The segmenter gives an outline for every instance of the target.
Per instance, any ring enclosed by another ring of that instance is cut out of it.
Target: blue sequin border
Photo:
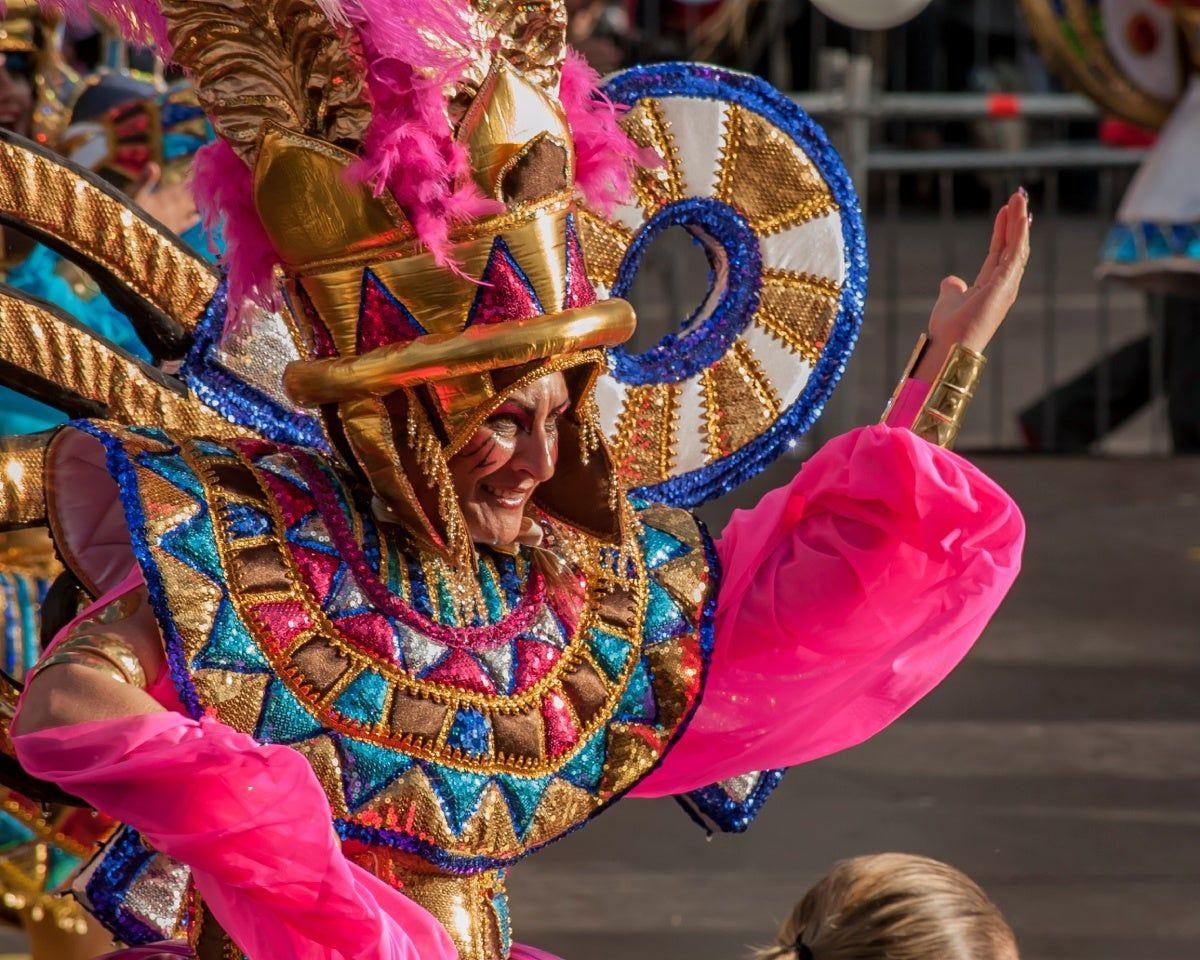
[[[727,101],[757,112],[793,137],[814,163],[840,207],[846,270],[839,311],[830,337],[802,394],[762,435],[729,456],[688,473],[635,491],[642,496],[681,507],[692,507],[728,492],[766,468],[817,420],[841,377],[859,336],[865,304],[867,271],[867,248],[861,208],[850,177],[820,126],[792,101],[758,77],[704,65],[689,63],[666,63],[632,68],[609,79],[604,93],[618,104],[629,105],[644,97],[688,96]]]
[[[762,281],[762,263],[760,245],[745,216],[728,204],[712,198],[694,197],[668,204],[653,215],[637,233],[620,266],[611,291],[613,297],[626,298],[648,248],[668,227],[699,228],[704,239],[697,238],[709,259],[709,291],[704,303],[684,322],[681,334],[667,334],[657,345],[639,354],[631,354],[622,345],[609,350],[613,375],[621,382],[636,385],[685,381],[720,360],[751,321],[758,307]],[[715,253],[705,240],[709,239],[724,251],[727,271],[724,288],[707,317],[693,327],[692,323],[712,298],[716,270]]]
[[[105,448],[107,470],[117,483],[134,554],[146,583],[150,602],[164,636],[164,646],[171,675],[185,710],[192,719],[200,719],[204,712],[196,690],[189,680],[184,643],[170,606],[165,585],[147,539],[146,519],[142,504],[134,465],[120,440],[92,422],[80,419],[67,425],[95,437]],[[171,443],[165,434],[155,431],[154,435],[166,443]],[[208,505],[200,500],[200,510],[209,510]]]
[[[714,826],[722,832],[741,833],[748,829],[771,794],[787,772],[787,768],[778,768],[761,772],[759,781],[745,801],[739,802],[733,798],[718,784],[692,791],[676,798],[689,817],[709,834]]]
[[[309,415],[289,410],[264,393],[238,377],[218,362],[214,355],[224,326],[227,310],[227,282],[223,280],[212,297],[194,331],[192,344],[181,368],[180,376],[201,401],[232,422],[255,430],[264,437],[276,442],[312,447],[328,453],[329,446],[318,419]]]

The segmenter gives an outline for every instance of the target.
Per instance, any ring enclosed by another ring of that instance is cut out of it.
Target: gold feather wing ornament
[[[371,117],[371,105],[365,86],[365,67],[358,38],[350,29],[333,23],[319,5],[305,0],[162,0],[160,7],[167,23],[175,61],[187,71],[201,102],[219,135],[233,146],[244,159],[252,163],[263,124],[268,123],[351,150],[360,143]]]

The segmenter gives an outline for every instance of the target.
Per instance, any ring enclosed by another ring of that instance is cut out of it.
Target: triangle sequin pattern
[[[541,316],[544,311],[531,282],[516,262],[503,238],[497,237],[493,245],[486,268],[480,281],[481,285],[470,310],[466,326],[495,324],[509,322]]]
[[[363,274],[361,287],[356,349],[359,355],[389,344],[410,342],[427,333],[409,309],[388,289],[372,270],[366,269]]]

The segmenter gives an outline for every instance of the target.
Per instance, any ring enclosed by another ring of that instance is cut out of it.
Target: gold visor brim
[[[521,321],[470,327],[457,334],[426,335],[408,343],[385,345],[360,356],[291,362],[284,371],[284,386],[294,402],[306,408],[355,399],[385,396],[399,389],[529,363],[549,357],[618,345],[629,339],[636,325],[635,311],[627,301],[615,298],[574,309]]]

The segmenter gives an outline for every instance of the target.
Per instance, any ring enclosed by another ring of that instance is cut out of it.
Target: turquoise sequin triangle
[[[372,670],[364,670],[348,684],[332,703],[333,708],[347,717],[368,724],[374,724],[381,721],[388,681],[380,674]]]
[[[186,492],[198,501],[205,499],[200,480],[179,453],[171,454],[143,454],[136,457],[138,464],[155,473],[176,487]]]
[[[537,809],[551,781],[549,776],[534,778],[506,774],[497,777],[511,812],[518,837],[523,839],[530,827]]]
[[[235,612],[229,600],[224,597],[220,602],[208,641],[195,658],[193,664],[196,669],[221,669],[244,673],[266,672],[270,665]]]
[[[398,751],[348,737],[337,737],[335,740],[342,758],[343,776],[343,786],[347,804],[351,811],[356,810],[389,785],[412,766],[412,760],[404,754]]]
[[[8,813],[0,811],[0,851],[6,850],[10,848],[33,840],[35,835],[26,825]]]
[[[653,644],[679,635],[688,631],[688,626],[681,609],[658,582],[651,575],[647,580],[649,592],[645,619],[644,636],[646,644]]]
[[[498,920],[501,938],[501,955],[506,956],[510,955],[512,945],[511,926],[507,893],[501,890],[492,897],[492,904]]]
[[[440,623],[451,627],[460,626],[455,602],[448,585],[440,575],[436,577],[436,591],[439,614],[438,619]]]
[[[494,623],[504,616],[505,608],[500,592],[491,568],[488,564],[481,561],[479,565],[479,581],[488,613],[489,622]]]
[[[607,729],[603,728],[590,739],[571,760],[560,769],[559,776],[571,784],[593,793],[598,789],[606,756]]]
[[[207,507],[201,507],[201,513],[164,534],[160,542],[161,549],[214,581],[222,579],[222,571],[215,541],[211,517]]]
[[[605,672],[610,680],[616,680],[623,672],[631,646],[627,641],[605,630],[594,628],[589,633],[589,644],[591,653]]]
[[[484,791],[491,779],[487,776],[456,770],[428,762],[424,767],[451,830],[456,834],[460,834],[466,822],[478,808]]]
[[[45,889],[54,890],[64,885],[81,863],[80,859],[65,852],[52,844],[47,846],[47,872],[45,880]]]
[[[652,689],[649,671],[644,660],[639,660],[632,673],[628,684],[616,709],[616,719],[633,722],[653,722],[657,711]]]
[[[291,744],[311,738],[324,732],[322,725],[309,713],[301,702],[290,692],[279,678],[273,678],[268,685],[264,699],[262,710],[254,736],[260,742],[280,744]]]
[[[206,439],[197,439],[192,441],[192,444],[196,450],[206,456],[230,459],[234,457],[233,451],[225,445]]]
[[[675,537],[647,524],[643,524],[641,539],[647,568],[653,570],[671,560],[688,554],[690,550],[687,546]]]

